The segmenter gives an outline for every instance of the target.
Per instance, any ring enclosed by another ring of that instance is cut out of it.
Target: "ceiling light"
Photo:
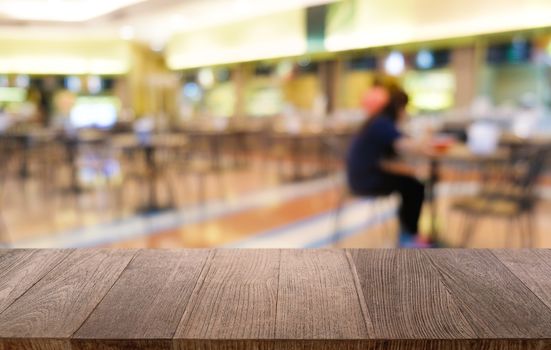
[[[392,51],[386,59],[384,65],[385,71],[390,75],[397,76],[401,74],[405,69],[405,59],[402,53],[397,51]]]
[[[70,76],[65,79],[65,85],[68,90],[72,92],[77,93],[81,91],[81,81],[80,77],[74,76]]]
[[[134,38],[135,34],[134,29],[132,26],[127,25],[120,28],[120,32],[119,33],[121,38],[125,40],[131,40]]]
[[[432,52],[427,50],[422,50],[417,53],[416,58],[416,63],[419,68],[424,69],[429,69],[433,67],[434,65],[434,60],[435,62],[434,56]]]
[[[28,88],[30,84],[30,77],[27,75],[18,75],[16,78],[15,85],[20,88]]]
[[[301,67],[306,67],[310,65],[311,61],[309,58],[303,58],[298,61],[298,65]]]
[[[199,70],[198,75],[198,79],[199,83],[202,87],[207,88],[212,87],[214,84],[215,79],[213,70],[210,68],[203,68]]]
[[[87,79],[87,88],[89,93],[93,94],[97,94],[102,91],[103,84],[102,80],[99,76],[93,75],[95,76],[89,76]]]

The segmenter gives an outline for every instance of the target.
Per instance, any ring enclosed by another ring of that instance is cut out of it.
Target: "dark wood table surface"
[[[0,250],[0,349],[313,349],[551,349],[551,250],[228,250],[120,250],[80,249],[76,250]]]

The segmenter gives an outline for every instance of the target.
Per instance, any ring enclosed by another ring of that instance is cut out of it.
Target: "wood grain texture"
[[[426,251],[422,252],[439,271],[441,278],[479,338],[551,339],[551,310],[540,300],[488,250],[445,249]]]
[[[170,348],[171,343],[166,341],[171,339],[179,323],[203,268],[211,252],[207,250],[143,250],[138,253],[122,274],[114,286],[74,336],[74,349],[102,349],[94,339],[118,339],[105,344],[106,350],[116,345],[122,348],[137,347],[151,349]],[[122,339],[129,340],[126,344]]]
[[[406,250],[386,249],[364,250],[353,249],[349,251],[355,266],[367,307],[369,316],[373,325],[373,338],[386,339],[456,339],[475,338],[476,334],[470,326],[439,277],[438,272],[422,254],[419,250]]]
[[[532,250],[524,249],[522,250],[496,250],[492,251],[505,266],[515,274],[541,301],[551,308],[551,250]]]
[[[0,315],[0,350],[184,349],[225,350],[257,349],[266,350],[414,349],[551,350],[551,310],[549,306],[551,283],[551,251],[547,250],[247,250],[162,250],[124,251],[100,250],[0,251],[0,303],[7,305]]]
[[[278,295],[276,334],[276,339],[358,339],[368,337],[365,315],[363,314],[360,299],[347,257],[343,250],[282,250]]]
[[[113,251],[97,249],[92,250],[85,249],[74,251],[64,260],[32,287],[0,315],[0,338],[22,339],[33,342],[33,346],[42,347],[49,347],[51,342],[67,339],[76,331],[98,304],[114,283],[134,255],[136,251]]]
[[[71,350],[136,350],[134,349],[147,350],[172,349],[172,339],[96,339],[70,339]]]
[[[463,339],[459,340],[451,339],[427,340],[401,339],[385,340],[381,339],[375,340],[327,340],[323,339],[313,340],[282,339],[278,340],[257,340],[251,341],[229,340],[186,340],[186,349],[211,350],[243,350],[247,349],[262,350],[548,350],[551,345],[551,341],[547,340],[532,341],[511,339],[507,340],[501,339],[488,340],[478,339]]]
[[[69,339],[48,339],[44,341],[38,341],[35,339],[23,339],[19,338],[11,339],[4,339],[0,338],[0,350],[72,350],[71,345]]]
[[[184,339],[241,339],[245,340],[254,339],[272,339],[275,334],[277,292],[280,258],[280,251],[250,250],[231,250],[221,249],[217,251],[204,272],[204,277],[195,290],[189,305],[174,336],[178,348],[189,348]]]
[[[537,340],[497,339],[431,339],[427,340],[413,339],[395,339],[391,340],[385,340],[363,341],[357,349],[389,350],[544,350],[548,349],[551,344],[548,340]]]
[[[243,350],[247,349],[262,350],[349,350],[372,349],[369,347],[363,347],[359,340],[305,340],[288,339],[268,340],[225,340],[223,339],[217,340],[187,339],[180,342],[180,349],[213,350]]]
[[[15,301],[33,285],[70,254],[71,250],[5,250],[0,253],[0,313]]]

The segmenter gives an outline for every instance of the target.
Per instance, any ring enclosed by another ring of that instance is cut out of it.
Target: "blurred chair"
[[[351,199],[356,198],[361,198],[369,201],[369,211],[375,214],[371,216],[377,224],[382,224],[385,236],[389,235],[389,230],[385,219],[386,213],[384,209],[386,205],[385,199],[390,199],[391,193],[373,193],[372,195],[360,197],[352,193],[347,189],[341,189],[334,215],[333,243],[337,248],[342,238],[341,221],[342,214],[347,202]]]
[[[339,247],[339,243],[342,239],[341,222],[342,215],[347,202],[351,199],[360,197],[352,193],[346,184],[342,182],[341,173],[335,169],[334,178],[338,196],[334,214],[334,218],[333,237],[332,242],[335,247]],[[390,199],[391,192],[382,193],[374,193],[368,196],[362,196],[363,199],[369,200],[369,208],[371,212],[376,213],[373,217],[377,223],[383,224],[384,235],[388,235],[389,231],[385,221],[384,209],[386,205],[384,199]],[[348,144],[348,140],[345,141],[341,138],[335,136],[326,138],[324,143],[326,149],[329,154],[329,158],[331,158],[337,163],[341,164],[345,156],[346,145]]]
[[[185,193],[183,197],[190,193],[195,189],[197,196],[195,202],[201,206],[205,205],[207,198],[207,179],[212,176],[217,184],[218,193],[222,198],[226,198],[226,188],[224,182],[225,168],[220,166],[217,162],[212,159],[213,153],[207,151],[202,147],[197,147],[190,141],[187,146],[175,149],[169,165],[172,181],[171,187],[174,193],[180,188],[184,188]],[[184,187],[180,186],[181,181],[191,180],[195,183]]]
[[[549,146],[534,148],[524,152],[513,155],[509,164],[505,167],[503,176],[493,183],[485,184],[478,195],[456,199],[451,205],[452,211],[461,214],[464,218],[462,227],[459,231],[462,238],[461,246],[466,246],[474,234],[477,223],[484,218],[508,220],[510,224],[508,228],[512,231],[507,234],[509,241],[515,222],[523,243],[528,247],[534,246],[534,212],[538,199],[534,189],[541,174],[544,170],[550,151]]]
[[[157,202],[160,189],[164,188],[165,199],[163,207],[171,208],[175,203],[175,189],[170,178],[176,166],[185,155],[181,156],[182,150],[188,149],[188,143],[186,135],[176,133],[155,135],[155,141],[147,147],[138,140],[132,134],[122,135],[113,140],[113,147],[120,149],[118,158],[121,165],[122,179],[120,186],[114,186],[120,214],[126,208],[124,194],[138,192],[142,197],[138,203],[142,207],[144,202],[149,202]],[[129,191],[128,186],[133,184],[138,186],[138,191]],[[155,203],[154,207],[160,204]]]
[[[8,243],[10,241],[8,233],[8,229],[3,217],[4,193],[11,166],[11,162],[14,156],[14,146],[10,139],[0,139],[0,206],[0,244],[4,243]]]

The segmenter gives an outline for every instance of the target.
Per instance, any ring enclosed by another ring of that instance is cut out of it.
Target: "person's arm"
[[[417,141],[407,136],[402,135],[396,139],[393,144],[394,150],[398,155],[417,154],[422,154],[428,156],[432,156],[434,153],[432,149],[428,147],[426,143]],[[390,159],[388,160],[384,160],[380,163],[381,169],[389,173],[398,175],[413,176],[419,175],[419,170],[415,168],[411,165],[404,161],[399,159]]]
[[[383,160],[380,164],[381,169],[386,172],[397,175],[411,176],[415,176],[416,172],[414,168],[410,165],[402,161],[398,160]]]
[[[399,154],[429,154],[431,150],[426,144],[427,143],[417,141],[409,137],[405,136],[402,136],[395,140],[393,145],[395,151]]]

